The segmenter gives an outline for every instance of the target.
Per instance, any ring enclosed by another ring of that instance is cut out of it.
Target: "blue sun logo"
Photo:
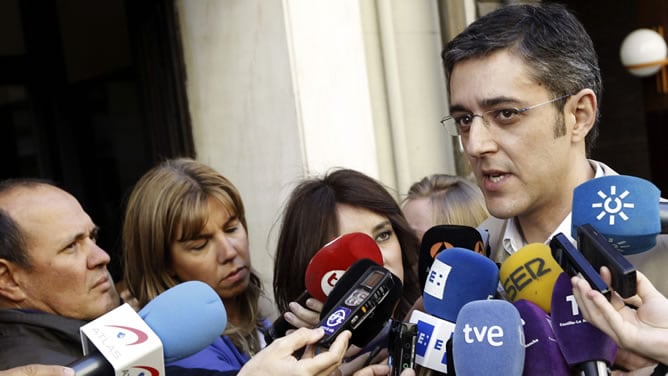
[[[630,193],[628,190],[624,190],[621,194],[617,195],[617,189],[615,185],[611,185],[609,195],[600,190],[597,193],[602,200],[602,202],[596,202],[592,203],[592,208],[602,209],[596,217],[598,221],[603,220],[608,216],[608,222],[610,226],[614,226],[616,222],[616,217],[619,216],[623,221],[627,221],[629,219],[628,215],[624,212],[624,209],[633,209],[636,204],[629,202],[623,202],[628,197]]]

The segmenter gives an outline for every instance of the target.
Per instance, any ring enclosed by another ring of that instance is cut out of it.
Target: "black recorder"
[[[401,293],[401,281],[389,271],[371,260],[367,259],[361,259],[351,266],[338,281],[330,293],[320,316],[321,320],[317,326],[323,328],[325,332],[324,337],[319,341],[319,345],[326,347],[331,345],[338,334],[345,330],[350,330],[353,335],[350,342],[356,346],[363,347],[382,330],[397,302]]]
[[[573,246],[568,238],[561,232],[554,236],[550,242],[551,251],[554,258],[568,275],[572,277],[576,275],[581,274],[584,279],[588,281],[592,288],[599,291],[610,301],[611,296],[611,292],[606,283],[604,282],[599,274],[581,252]]]
[[[601,266],[605,266],[610,270],[611,276],[611,288],[623,298],[627,298],[635,295],[637,291],[637,280],[635,267],[597,231],[589,223],[576,227],[578,247],[584,256],[598,272]]]
[[[404,322],[396,320],[392,320],[390,325],[389,338],[389,364],[391,368],[391,376],[399,376],[402,371],[407,368],[414,368],[415,362],[415,355],[417,335],[417,324],[413,323]]]

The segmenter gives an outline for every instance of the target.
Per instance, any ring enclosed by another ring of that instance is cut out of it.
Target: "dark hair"
[[[283,211],[282,222],[275,255],[273,286],[276,303],[280,312],[287,312],[289,302],[295,300],[305,289],[305,272],[308,262],[319,249],[338,235],[336,204],[342,204],[364,208],[388,218],[397,237],[401,248],[404,276],[402,297],[395,311],[395,317],[403,318],[420,294],[416,266],[419,243],[414,231],[410,227],[394,198],[390,194],[379,182],[360,172],[349,169],[338,169],[319,178],[306,179],[293,190]]]
[[[9,214],[6,210],[0,207],[0,258],[13,262],[23,268],[30,269],[32,265],[27,249],[25,237],[19,225]],[[15,178],[4,180],[0,182],[0,197],[15,189],[21,188],[25,188],[29,189],[44,185],[55,186],[54,184],[46,180],[27,178]]]
[[[0,258],[13,262],[24,268],[29,269],[31,265],[27,252],[24,237],[18,225],[6,211],[0,208]]]
[[[602,92],[602,83],[597,55],[590,37],[578,19],[561,4],[547,3],[545,4],[525,4],[504,6],[478,19],[448,43],[442,54],[447,78],[449,83],[454,66],[458,63],[468,59],[485,57],[499,50],[506,49],[523,60],[531,71],[534,80],[543,85],[556,97],[572,94],[589,87],[595,94],[600,108]],[[597,124],[600,113],[597,109],[596,120],[585,141],[587,154],[589,154],[598,134]],[[560,100],[555,103],[562,110],[566,100]]]

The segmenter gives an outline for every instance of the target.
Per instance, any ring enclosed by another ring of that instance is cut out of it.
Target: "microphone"
[[[544,310],[534,303],[524,299],[520,299],[513,303],[513,304],[518,311],[523,323],[524,336],[525,340],[525,355],[523,375],[528,376],[536,375],[553,376],[561,376],[570,374],[569,367],[562,354],[556,339],[552,326],[552,319]]]
[[[490,298],[494,296],[498,282],[499,270],[496,264],[490,259],[482,255],[463,248],[452,248],[445,252],[439,253],[433,263],[424,288],[423,299],[425,311],[450,322],[455,322],[458,313],[462,306],[470,301]]]
[[[319,342],[320,346],[329,347],[339,333],[349,329],[352,333],[350,343],[362,348],[380,333],[390,318],[401,295],[402,289],[401,280],[391,272],[370,259],[359,259],[343,275],[330,293],[324,305],[320,317],[321,321],[315,327],[322,327],[325,331],[325,335]]]
[[[382,254],[376,242],[371,237],[363,233],[355,232],[342,235],[323,246],[312,258],[307,267],[305,273],[305,283],[308,293],[314,298],[320,301],[324,302],[341,276],[346,272],[350,266],[360,259],[369,259],[380,265],[384,265]]]
[[[227,322],[226,311],[220,298],[210,286],[200,281],[188,281],[172,287],[156,297],[137,313],[127,303],[81,327],[82,345],[86,356],[69,364],[77,376],[91,376],[114,375],[119,372],[134,374],[147,371],[151,374],[164,374],[164,364],[193,355],[210,345],[225,329]]]
[[[612,175],[592,179],[574,188],[572,215],[572,238],[576,237],[577,227],[589,223],[622,253],[626,255],[644,252],[656,246],[656,237],[659,233],[664,234],[668,233],[668,203],[661,201],[659,189],[649,181],[637,177],[621,175]]]
[[[550,313],[551,305],[550,300],[556,279],[563,270],[552,256],[550,247],[541,243],[531,243],[520,249],[505,260],[501,266],[499,272],[500,280],[509,301],[514,302],[520,299],[526,299],[536,304],[546,312]]]
[[[487,299],[494,296],[498,282],[498,267],[493,261],[482,255],[467,249],[459,248],[452,248],[445,252],[439,253],[434,261],[425,285],[423,296],[425,312],[414,310],[408,322],[417,324],[416,364],[438,371],[446,373],[448,368],[446,345],[455,328],[455,321],[460,310],[465,304],[475,300]]]
[[[458,315],[452,339],[452,348],[455,374],[470,376],[505,375],[519,375],[523,372],[525,360],[524,338],[521,319],[518,310],[510,303],[504,300],[480,300],[470,302],[463,306]]]
[[[378,264],[383,265],[382,253],[374,240],[364,233],[355,232],[342,235],[324,245],[310,260],[305,272],[305,282],[306,290],[296,300],[301,305],[305,305],[306,301],[310,296],[324,303],[337,282],[350,266],[357,261],[364,258],[369,259]],[[295,328],[280,315],[272,324],[265,334],[265,339],[268,345],[275,339],[284,336],[287,330]]]
[[[436,225],[427,230],[424,234],[421,242],[418,260],[418,275],[422,291],[424,288],[425,282],[432,264],[437,255],[444,250],[456,247],[472,250],[483,255],[488,256],[489,252],[483,239],[483,234],[477,229],[469,226],[457,225]],[[488,233],[484,232],[485,239]]]
[[[575,368],[585,376],[608,375],[608,366],[613,364],[617,349],[615,342],[603,332],[585,320],[580,312],[572,291],[571,279],[566,273],[561,273],[557,279],[552,296],[552,310],[551,314],[555,336],[562,353],[568,365]]]

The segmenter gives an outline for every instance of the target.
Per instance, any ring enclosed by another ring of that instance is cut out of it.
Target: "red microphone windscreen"
[[[326,244],[313,256],[306,269],[305,276],[305,285],[309,295],[322,302],[326,300],[334,285],[348,268],[357,261],[365,258],[373,261],[380,265],[383,265],[383,260],[381,252],[375,241],[369,236],[363,233],[356,232],[343,235]]]

